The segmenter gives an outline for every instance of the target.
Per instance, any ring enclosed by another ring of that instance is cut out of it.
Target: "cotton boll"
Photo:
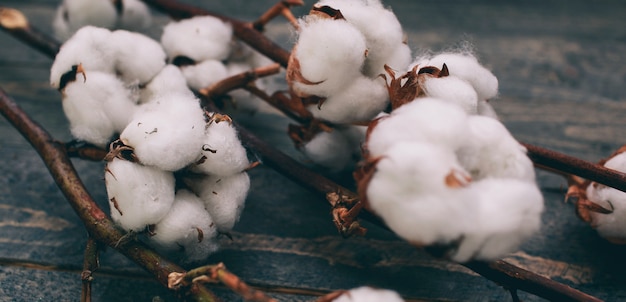
[[[531,182],[535,182],[535,175],[534,168],[532,163],[526,154],[526,149],[513,138],[503,124],[492,118],[481,116],[470,116],[468,119],[468,132],[466,143],[457,153],[462,164],[472,175],[475,179],[482,179],[487,177],[506,178],[514,178]]]
[[[451,75],[443,77],[424,76],[421,86],[427,96],[440,99],[451,103],[461,107],[467,114],[477,114],[478,106],[478,100],[477,95],[473,87],[467,82],[457,77]]]
[[[50,76],[50,83],[53,88],[59,89],[62,75],[71,70],[73,66],[81,65],[84,70],[88,73],[91,71],[99,71],[111,73],[113,74],[115,69],[112,56],[113,52],[112,47],[108,42],[111,36],[111,32],[107,29],[90,26],[85,26],[79,30],[66,42],[60,48],[51,67]]]
[[[346,123],[365,122],[370,120],[380,112],[384,110],[388,103],[388,94],[383,79],[379,78],[373,79],[361,76],[355,78],[353,82],[342,90],[327,98],[320,106],[316,105],[312,105],[307,108],[313,115],[316,118],[334,123]]]
[[[216,18],[211,16],[196,16],[196,17],[168,23],[163,29],[163,33],[161,37],[161,42],[170,60],[179,56],[185,56],[198,62],[206,60],[225,60],[229,56],[232,37],[232,29],[231,25]]]
[[[75,138],[89,142],[100,147],[106,147],[115,133],[120,133],[127,125],[131,119],[136,109],[136,105],[129,92],[121,81],[111,74],[92,71],[86,81],[79,77],[75,81],[68,83],[64,90],[63,103],[63,110],[70,123],[70,131]]]
[[[382,301],[389,302],[402,302],[404,301],[399,294],[394,291],[382,289],[376,289],[369,287],[364,286],[350,290],[333,300],[333,302],[378,302]]]
[[[384,56],[380,56],[379,58],[373,57],[368,57],[366,63],[367,69],[366,67],[364,73],[370,77],[376,77],[381,74],[387,74],[384,68],[385,64],[394,70],[406,70],[411,62],[412,58],[411,51],[410,47],[404,43],[400,43],[395,46],[396,47]]]
[[[305,144],[301,150],[312,162],[327,169],[331,172],[336,172],[346,170],[355,164],[353,157],[352,147],[349,142],[341,132],[335,129],[330,132],[325,132],[323,131],[314,136],[310,141]]]
[[[115,30],[111,35],[109,42],[114,49],[114,63],[116,72],[121,78],[125,82],[129,84],[138,84],[142,85],[148,83],[166,64],[166,55],[160,44],[156,41],[142,34],[137,33],[124,30]]]
[[[365,37],[368,50],[368,56],[364,68],[364,74],[370,77],[375,77],[384,72],[383,66],[391,61],[394,56],[402,55],[394,59],[399,60],[390,64],[391,66],[400,65],[396,67],[405,68],[410,62],[410,50],[407,54],[408,47],[403,47],[404,33],[400,23],[394,13],[384,8],[380,2],[376,1],[338,1],[320,1],[318,5],[327,5],[335,9],[339,9],[347,21],[355,26]],[[401,46],[402,51],[396,51]]]
[[[349,23],[343,20],[322,19],[311,23],[303,23],[299,36],[297,44],[292,52],[292,56],[299,64],[299,71],[303,78],[313,84],[303,82],[297,78],[288,78],[291,88],[299,95],[314,95],[322,97],[328,97],[341,91],[356,77],[360,76],[361,67],[365,59],[366,46],[365,39],[359,30]],[[292,59],[287,70],[288,75],[294,72],[296,62]]]
[[[146,226],[157,223],[167,214],[174,201],[174,193],[175,181],[173,173],[115,158],[107,164],[105,172],[105,182],[110,206],[111,218],[124,229],[130,231],[143,231]]]
[[[239,219],[250,187],[250,180],[247,173],[242,172],[228,176],[205,176],[199,179],[188,179],[184,181],[202,200],[206,209],[210,214],[213,219],[218,230],[222,232],[227,232],[231,230]]]
[[[199,101],[187,94],[176,94],[172,93],[161,96],[149,103],[142,106],[134,116],[132,120],[120,135],[120,138],[124,144],[134,148],[134,153],[140,162],[145,165],[154,166],[167,171],[176,171],[194,162],[200,155],[203,143],[205,125],[204,114],[199,105]]]
[[[433,143],[449,147],[451,150],[455,150],[464,144],[467,134],[467,114],[459,107],[437,99],[429,98],[420,98],[393,111],[391,115],[381,120],[371,132],[366,146],[371,156],[375,157],[383,154],[385,150],[397,142],[404,141],[417,141]]]
[[[473,219],[472,227],[467,229],[457,251],[452,257],[455,261],[464,262],[470,260],[482,260],[491,261],[502,257],[518,248],[521,243],[539,230],[541,223],[541,214],[543,210],[543,197],[535,184],[513,179],[499,179],[489,178],[474,183],[464,190],[472,191],[465,195],[469,196],[473,195],[477,196],[473,205],[478,209],[478,213]]]
[[[119,17],[118,24],[119,28],[134,31],[141,31],[147,29],[151,25],[152,21],[152,17],[148,6],[144,3],[138,0],[123,0],[123,11]]]
[[[489,70],[482,66],[474,56],[457,53],[442,53],[431,58],[427,57],[417,58],[411,65],[409,69],[416,65],[422,67],[431,66],[440,67],[445,63],[449,69],[450,75],[456,76],[469,82],[475,89],[479,100],[485,100],[490,99],[496,96],[498,91],[498,80]]]
[[[147,103],[154,99],[158,99],[158,97],[167,94],[174,93],[186,94],[193,98],[193,93],[189,88],[186,80],[179,68],[173,65],[166,65],[140,92],[140,98],[139,103]]]
[[[117,19],[117,13],[112,2],[108,0],[64,0],[57,9],[53,23],[53,27],[55,35],[59,40],[64,41],[71,37],[74,32],[87,25],[92,25],[97,27],[112,28],[115,26]]]
[[[197,90],[208,87],[213,84],[227,77],[229,72],[221,61],[213,60],[207,60],[193,65],[187,65],[180,68],[188,84],[192,89]]]
[[[178,191],[174,202],[170,210],[163,219],[156,223],[152,231],[154,235],[150,237],[152,243],[163,249],[171,251],[183,250],[187,261],[193,262],[203,260],[218,249],[218,245],[214,238],[217,236],[217,229],[210,214],[204,208],[204,204],[196,195],[189,191],[184,189]]]
[[[488,101],[484,100],[479,100],[477,104],[477,114],[480,115],[492,118],[497,120],[499,119],[495,110],[491,104]]]
[[[246,151],[238,137],[236,130],[233,125],[226,121],[217,122],[213,121],[207,126],[200,145],[200,154],[194,164],[190,166],[190,170],[194,172],[214,175],[227,176],[242,172],[250,165]]]

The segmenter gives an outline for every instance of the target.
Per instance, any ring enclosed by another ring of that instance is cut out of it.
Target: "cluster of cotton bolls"
[[[250,165],[247,155],[228,116],[204,112],[199,101],[187,86],[185,77],[176,66],[166,64],[166,54],[158,42],[140,34],[121,30],[113,31],[88,25],[82,28],[62,46],[51,68],[50,84],[62,92],[63,108],[70,123],[71,133],[78,139],[103,147],[118,133],[120,139],[112,143],[105,171],[105,178],[112,219],[126,231],[141,232],[148,229],[148,242],[161,249],[176,251],[184,249],[187,261],[201,260],[217,249],[216,235],[230,231],[240,216],[250,183],[246,170]]]
[[[135,31],[139,31],[147,29],[152,24],[152,18],[149,9],[146,4],[139,0],[63,0],[58,7],[53,22],[53,28],[55,35],[59,40],[64,41],[70,38],[76,31],[85,26],[89,25],[111,29],[125,29]]]
[[[577,208],[577,214],[585,221],[595,228],[600,236],[615,244],[626,244],[626,193],[616,189],[594,182],[585,181],[578,184],[580,193],[572,195],[571,188],[567,195],[568,199],[575,197]],[[622,147],[603,163],[604,167],[622,172],[626,172],[626,147]]]
[[[396,16],[379,1],[351,0],[344,1],[334,0],[324,0],[315,4],[309,14],[300,20],[299,25],[297,42],[293,48],[287,70],[287,79],[294,101],[302,101],[312,116],[320,120],[339,125],[332,133],[320,132],[304,143],[302,150],[308,157],[332,170],[340,170],[349,167],[358,144],[351,143],[355,133],[360,133],[357,142],[361,142],[366,129],[352,129],[351,124],[367,123],[388,106],[388,98],[384,80],[378,76],[384,72],[384,65],[403,70],[411,61],[410,49],[403,39],[404,33]]]
[[[527,238],[539,229],[543,207],[543,198],[536,184],[533,164],[526,155],[526,151],[494,116],[492,110],[480,110],[489,104],[478,105],[497,93],[497,79],[472,56],[452,53],[426,58],[420,58],[412,65],[424,67],[411,69],[407,75],[409,85],[390,87],[390,95],[406,95],[418,98],[403,101],[389,115],[381,117],[370,125],[364,151],[365,165],[357,176],[360,194],[370,209],[380,216],[393,231],[406,240],[420,246],[450,245],[448,257],[461,262],[473,259],[492,260],[514,250]],[[410,89],[418,91],[409,94]],[[487,116],[478,114],[485,111]]]
[[[272,64],[270,60],[248,46],[234,39],[232,25],[212,16],[197,16],[192,18],[176,21],[172,21],[165,26],[161,38],[161,43],[171,63],[179,67],[190,87],[195,90],[199,90],[209,87],[213,84],[227,77],[266,65]],[[260,105],[260,101],[252,97],[248,93],[238,90],[230,93],[239,111],[256,111]],[[254,82],[260,88],[264,88],[264,78]]]

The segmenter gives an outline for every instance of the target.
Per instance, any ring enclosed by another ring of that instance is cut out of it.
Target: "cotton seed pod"
[[[421,88],[424,92],[425,96],[436,98],[452,103],[462,108],[467,114],[474,115],[478,113],[478,98],[475,90],[469,83],[455,76],[450,75],[442,77],[424,76],[420,78],[420,84]]]
[[[166,53],[158,42],[142,34],[123,30],[117,30],[111,33],[110,40],[106,42],[113,48],[114,65],[116,73],[125,83],[139,85],[141,86],[146,84],[164,68],[166,64]]]
[[[136,109],[136,104],[130,92],[121,81],[111,74],[95,71],[91,71],[87,80],[80,76],[73,81],[68,83],[63,90],[63,110],[70,123],[70,131],[75,138],[91,143],[100,147],[106,147],[113,135],[122,131],[130,121]]]
[[[152,23],[152,18],[149,7],[143,2],[139,0],[123,0],[123,9],[121,13],[118,18],[118,28],[133,31],[142,31],[148,28]]]
[[[175,200],[169,212],[157,223],[151,229],[151,233],[150,242],[158,247],[168,251],[183,251],[186,260],[190,262],[203,260],[218,249],[218,245],[215,239],[217,232],[216,226],[212,219],[211,215],[205,210],[202,202],[196,195],[189,191],[182,189],[177,192]]]
[[[232,26],[229,24],[217,18],[210,16],[197,16],[191,18],[178,21],[173,21],[164,26],[161,38],[161,43],[171,61],[180,56],[186,57],[196,62],[208,60],[216,60],[221,61],[227,59],[230,53],[230,45],[232,38]]]
[[[64,74],[71,72],[73,66],[81,66],[85,72],[98,71],[114,74],[115,70],[114,66],[111,62],[114,60],[112,47],[108,42],[111,36],[111,32],[107,29],[90,26],[85,26],[79,30],[67,41],[62,45],[51,67],[50,74],[50,85],[56,89],[63,89],[61,81]]]
[[[105,171],[105,181],[110,207],[111,217],[119,226],[128,231],[143,231],[146,226],[157,223],[167,214],[174,201],[175,180],[172,173],[120,159],[115,158],[107,164]]]
[[[481,179],[489,177],[504,178],[513,178],[531,182],[535,182],[535,176],[534,167],[531,160],[527,156],[525,147],[515,140],[503,124],[492,118],[481,116],[469,116],[467,120],[467,130],[465,143],[462,147],[458,149],[457,154],[462,165],[471,173],[473,178],[477,179]]]
[[[464,192],[460,196],[466,201],[471,201],[476,213],[472,216],[465,217],[470,220],[469,227],[465,229],[456,249],[451,256],[454,261],[463,262],[471,260],[479,260],[490,261],[504,257],[508,253],[515,251],[520,244],[538,231],[541,224],[541,214],[544,208],[543,197],[536,184],[514,179],[507,179],[489,178],[473,182],[470,186],[462,189]]]
[[[445,63],[447,65],[451,75],[458,77],[470,83],[476,91],[479,100],[485,100],[493,98],[498,94],[498,80],[490,71],[480,64],[474,56],[469,54],[455,53],[443,53],[433,56],[426,56],[418,57],[410,66],[411,69],[414,65],[422,66],[441,66]]]
[[[361,67],[365,59],[367,49],[364,36],[354,26],[343,20],[321,19],[310,23],[302,23],[297,43],[292,52],[287,70],[287,81],[292,91],[300,97],[314,96],[327,97],[342,91],[344,87],[360,74]]]
[[[380,119],[369,133],[366,148],[371,157],[381,156],[386,150],[396,142],[407,141],[420,141],[443,145],[455,150],[464,144],[467,134],[467,114],[459,107],[437,99],[429,98],[421,98],[416,101],[407,104],[393,111],[389,117]]]
[[[178,67],[171,65],[166,65],[145,87],[140,90],[140,96],[139,103],[144,104],[154,100],[158,100],[163,96],[167,94],[185,94],[193,98],[193,93],[188,86],[185,78]]]
[[[239,219],[250,187],[250,178],[246,172],[241,172],[236,174],[228,176],[215,176],[213,175],[196,178],[186,178],[185,182],[200,198],[203,201],[205,209],[209,212],[218,230],[222,232],[227,232],[231,230]]]
[[[62,41],[69,39],[76,31],[85,26],[89,25],[111,29],[116,25],[118,16],[116,9],[111,0],[63,0],[58,7],[52,24],[55,36]]]
[[[404,33],[401,25],[394,13],[389,10],[384,8],[380,1],[373,1],[351,0],[347,1],[339,0],[322,0],[315,5],[318,6],[326,5],[340,11],[346,21],[353,25],[362,33],[365,38],[368,51],[367,57],[363,69],[363,73],[369,77],[375,77],[384,72],[384,65],[386,64],[397,70],[405,70],[411,61],[411,55],[410,50],[404,42]]]
[[[120,139],[124,144],[133,148],[135,156],[142,164],[156,167],[168,171],[177,171],[196,161],[202,149],[205,125],[204,113],[200,107],[198,100],[187,94],[179,94],[173,93],[161,96],[147,104],[141,106],[127,126],[120,135]]]
[[[366,122],[370,120],[385,109],[388,104],[388,98],[383,79],[379,78],[372,79],[362,76],[357,76],[347,87],[329,97],[320,104],[316,105],[311,105],[307,108],[313,115],[316,118],[334,123],[343,124],[347,124],[361,122]]]
[[[209,113],[211,119],[207,124],[202,140],[199,151],[199,155],[194,164],[190,165],[190,170],[197,173],[224,176],[228,176],[242,172],[250,165],[246,151],[238,137],[237,131],[228,119],[219,121],[219,114]],[[226,116],[221,117],[230,119]]]

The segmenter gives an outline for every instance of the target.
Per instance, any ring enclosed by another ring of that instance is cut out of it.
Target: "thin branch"
[[[189,271],[185,273],[171,273],[169,276],[169,281],[168,288],[173,289],[183,286],[189,286],[198,283],[213,283],[220,282],[233,291],[240,295],[247,301],[270,302],[276,302],[278,301],[268,296],[263,292],[255,289],[246,284],[236,275],[228,271],[223,263],[218,263],[220,264],[203,266]]]
[[[64,147],[53,139],[41,126],[34,121],[0,88],[0,112],[27,140],[34,148],[43,160],[57,185],[81,220],[92,238],[117,250],[154,275],[160,283],[167,287],[167,276],[173,272],[184,272],[184,270],[174,263],[162,257],[144,244],[138,241],[128,241],[118,245],[124,235],[98,206],[91,197],[84,186],[65,151]],[[185,288],[184,293],[189,300],[200,301],[215,301],[214,295],[204,287],[194,285],[193,288]]]
[[[210,98],[223,95],[231,91],[239,88],[243,88],[247,86],[256,79],[276,74],[280,72],[280,64],[272,64],[270,65],[261,67],[234,75],[221,80],[208,87],[204,88],[199,91],[200,94]]]
[[[301,0],[280,0],[262,15],[259,19],[252,23],[253,28],[259,31],[263,31],[266,24],[279,15],[283,15],[295,28],[298,28],[298,24],[296,19],[293,15],[290,9],[291,6],[301,6],[305,3]]]
[[[45,54],[50,57],[54,58],[61,45],[52,38],[36,28],[30,25],[26,17],[19,11],[15,9],[3,7],[0,6],[0,28],[1,28],[13,36]]]
[[[84,254],[83,270],[81,274],[82,285],[81,298],[80,302],[91,302],[91,286],[93,279],[93,272],[99,268],[99,249],[97,241],[90,237],[89,236],[86,246]]]

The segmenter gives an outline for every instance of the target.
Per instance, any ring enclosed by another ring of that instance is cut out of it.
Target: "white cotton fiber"
[[[147,5],[143,2],[139,0],[123,0],[123,10],[121,14],[118,19],[118,27],[122,29],[133,31],[141,31],[147,29],[152,23],[152,17],[149,9]]]
[[[64,0],[57,9],[55,17],[53,21],[53,28],[55,35],[59,40],[64,41],[68,39],[78,30],[82,27],[89,25],[106,28],[112,28],[116,25],[117,19],[117,13],[111,0]]]
[[[426,96],[440,99],[456,105],[462,108],[467,113],[471,115],[477,114],[478,108],[478,98],[475,90],[469,83],[455,76],[436,77],[424,74],[421,79],[421,86]]]
[[[358,288],[352,289],[341,295],[333,300],[333,302],[383,302],[402,302],[404,301],[399,294],[394,291],[382,289],[376,289],[369,287],[364,286]]]
[[[591,226],[595,228],[602,237],[616,244],[622,244],[626,243],[626,193],[613,188],[597,184],[592,184],[587,187],[587,198],[592,202],[608,210],[612,210],[612,213],[606,214],[590,211],[591,217]],[[626,153],[620,153],[607,161],[604,166],[611,169],[622,172],[626,171]]]
[[[145,87],[140,90],[140,98],[139,103],[143,104],[147,103],[164,95],[172,93],[186,94],[193,98],[193,93],[188,86],[185,78],[179,68],[173,65],[166,65]]]
[[[210,214],[205,210],[202,202],[196,195],[189,191],[183,189],[176,192],[176,198],[170,210],[165,217],[154,226],[153,231],[154,235],[150,238],[152,243],[163,249],[171,251],[183,250],[187,261],[193,262],[203,260],[219,248],[215,239],[217,235],[217,229]]]
[[[86,26],[77,31],[69,40],[62,45],[51,67],[50,76],[50,83],[53,88],[59,89],[60,82],[62,75],[71,70],[73,66],[81,65],[86,72],[93,71],[98,71],[114,73],[113,54],[112,46],[108,42],[111,36],[111,32],[107,29],[100,28],[92,26]]]
[[[499,119],[497,114],[495,110],[491,104],[486,100],[478,100],[477,107],[477,114],[480,115],[492,118],[497,120]]]
[[[513,179],[498,179],[490,178],[475,182],[469,187],[463,190],[472,190],[465,195],[468,199],[473,195],[477,197],[472,205],[478,210],[475,217],[467,217],[472,220],[471,227],[465,230],[462,241],[456,252],[452,257],[455,261],[464,262],[472,259],[489,261],[498,259],[516,250],[521,243],[539,230],[541,223],[541,214],[544,207],[541,193],[535,184]]]
[[[147,225],[155,224],[159,221],[169,212],[174,200],[174,192],[175,180],[172,173],[116,158],[107,164],[105,171],[105,182],[110,205],[111,219],[127,231],[143,231]]]
[[[250,187],[250,179],[246,171],[228,176],[205,176],[201,178],[189,178],[184,181],[200,198],[203,202],[206,209],[210,214],[218,230],[222,232],[227,232],[231,230],[239,219]]]
[[[462,164],[471,173],[474,178],[479,179],[488,177],[507,178],[514,178],[524,180],[531,182],[535,182],[535,174],[533,164],[527,156],[525,148],[515,140],[502,123],[492,118],[481,116],[470,116],[468,119],[468,133],[465,145],[459,149],[457,153]]]
[[[411,65],[409,70],[415,65],[419,65],[420,68],[430,66],[441,67],[445,63],[449,69],[450,75],[456,76],[469,82],[475,89],[479,100],[485,100],[493,98],[498,94],[498,80],[491,72],[479,63],[476,57],[468,54],[454,53],[443,53],[432,57],[425,56],[417,58]]]
[[[467,136],[467,114],[459,107],[445,102],[441,100],[430,98],[420,98],[393,111],[390,116],[381,120],[371,132],[366,146],[371,155],[375,157],[383,154],[385,150],[395,143],[403,141],[416,141],[427,142],[444,145],[454,150],[460,147],[464,142]]]
[[[214,175],[227,176],[242,172],[250,165],[246,151],[238,137],[235,127],[227,121],[219,121],[221,122],[211,121],[207,126],[200,147],[200,154],[194,164],[190,166],[192,172],[201,173]]]
[[[311,23],[302,22],[297,45],[291,53],[299,63],[301,75],[308,81],[320,84],[309,84],[301,82],[296,79],[291,88],[299,95],[316,95],[322,97],[327,97],[339,92],[355,78],[360,75],[361,67],[365,59],[366,46],[365,39],[359,30],[344,20],[321,19]],[[291,62],[287,74],[294,67]]]
[[[355,26],[365,36],[368,53],[364,68],[364,74],[370,77],[375,77],[384,72],[384,65],[390,63],[390,66],[397,67],[403,69],[407,67],[411,60],[410,51],[407,54],[408,47],[402,47],[403,43],[404,33],[400,23],[393,12],[384,8],[380,2],[376,1],[362,1],[358,0],[342,1],[321,1],[316,5],[327,5],[335,9],[339,9],[347,21]],[[400,51],[396,50],[401,47]]]
[[[206,60],[225,60],[230,55],[230,45],[232,38],[232,28],[229,24],[211,16],[197,16],[192,18],[170,22],[163,28],[163,32],[161,38],[161,42],[170,60],[179,56],[185,56],[198,62]]]
[[[88,78],[85,82],[82,75],[78,75],[75,81],[68,83],[64,90],[62,103],[64,112],[70,124],[70,131],[75,138],[91,143],[100,147],[106,147],[115,133],[120,133],[127,125],[131,119],[136,109],[135,103],[131,96],[130,91],[126,89],[123,83],[113,75],[101,72],[93,71],[88,73]]]
[[[335,129],[330,132],[325,132],[323,131],[317,134],[308,142],[304,145],[301,151],[314,163],[327,169],[331,172],[341,171],[355,164],[352,158],[352,148],[349,141],[337,130]]]
[[[116,72],[123,81],[129,84],[138,84],[142,85],[148,83],[166,64],[166,55],[160,44],[156,41],[142,34],[137,33],[124,30],[117,30],[112,33],[109,41],[107,41],[114,49],[113,57]]]
[[[198,157],[202,149],[205,125],[204,114],[197,99],[187,94],[165,94],[147,104],[141,106],[129,124],[119,136],[123,143],[134,148],[134,153],[142,164],[153,166],[169,171],[176,171],[194,162]]]
[[[228,76],[228,70],[222,62],[217,60],[206,60],[193,65],[181,66],[180,69],[190,87],[195,90],[206,88],[215,83],[220,81]]]
[[[378,114],[384,110],[388,104],[388,94],[383,78],[376,78],[372,79],[362,76],[357,76],[353,82],[340,91],[327,98],[320,106],[316,105],[312,105],[307,108],[313,115],[316,118],[334,123],[340,123],[347,124],[359,122],[368,122]]]

